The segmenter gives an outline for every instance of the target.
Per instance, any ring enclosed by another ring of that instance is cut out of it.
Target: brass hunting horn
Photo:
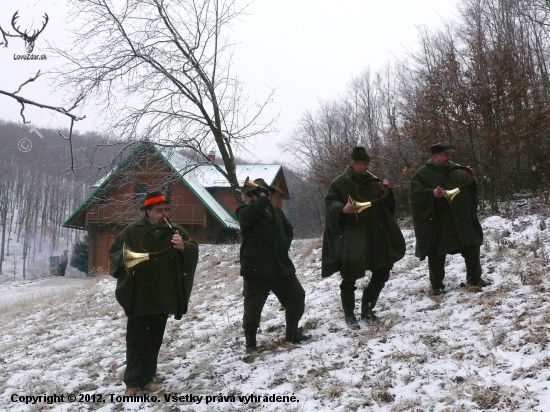
[[[438,187],[443,193],[446,199],[450,206],[453,199],[459,194],[461,189],[469,185],[473,182],[473,174],[470,168],[458,164],[450,161],[448,163],[452,165],[449,169],[445,174],[443,180],[445,186],[445,181],[450,175],[450,173],[456,170],[463,170],[467,172],[468,176],[466,182],[453,189],[444,189],[438,186]]]
[[[243,188],[247,188],[255,189],[259,187],[259,185],[255,183],[250,181],[249,177],[247,176],[244,183]],[[282,195],[285,196],[286,194],[284,191],[275,185],[270,185],[269,187],[274,190],[278,192]]]
[[[373,174],[367,170],[369,176],[364,179],[357,185],[356,190],[356,197],[358,201],[355,200],[349,196],[349,199],[354,209],[356,219],[358,219],[358,214],[367,209],[371,207],[372,205],[385,200],[390,193],[390,188],[388,187],[383,189],[383,195],[379,198],[374,200],[368,201],[361,196],[360,192],[361,186],[368,182],[382,182],[383,180],[377,177]]]
[[[151,257],[160,255],[165,253],[169,251],[173,248],[172,244],[166,248],[160,251],[152,252],[135,252],[129,249],[124,242],[123,247],[123,262],[127,269],[129,269],[141,263],[150,259]],[[169,230],[173,233],[176,233],[176,229],[173,228],[168,219],[165,216],[164,220],[167,226],[155,227],[147,231],[142,237],[140,242],[142,250],[146,250],[143,246],[143,239],[148,233],[152,231],[163,230]]]

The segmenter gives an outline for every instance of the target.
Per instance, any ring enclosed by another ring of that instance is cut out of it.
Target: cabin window
[[[146,195],[148,193],[149,189],[147,184],[136,184],[135,187],[135,203],[143,203]]]
[[[149,185],[145,184],[135,184],[135,199],[136,203],[143,203],[145,198],[146,194],[154,190],[160,190],[166,197],[169,201],[171,198],[171,186],[167,184],[163,185],[157,189],[150,189]]]

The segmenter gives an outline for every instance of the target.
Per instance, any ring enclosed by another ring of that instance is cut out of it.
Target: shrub
[[[70,263],[71,267],[73,267],[87,274],[88,274],[88,261],[89,241],[87,233],[82,239],[78,241],[74,244],[73,249],[71,256]]]

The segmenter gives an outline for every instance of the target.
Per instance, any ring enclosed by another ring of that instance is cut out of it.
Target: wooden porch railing
[[[132,222],[141,216],[144,212],[139,209],[140,205],[99,204],[95,204],[88,208],[87,213],[87,223],[108,223],[127,224]],[[169,218],[175,223],[183,225],[206,225],[206,208],[202,205],[176,205],[170,204]]]

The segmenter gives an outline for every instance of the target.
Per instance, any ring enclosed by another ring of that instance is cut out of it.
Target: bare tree
[[[207,161],[209,152],[215,148],[223,160],[225,168],[216,166],[229,182],[239,203],[244,202],[236,176],[234,148],[243,144],[245,139],[272,131],[273,119],[261,124],[262,111],[271,101],[273,90],[262,103],[249,104],[243,93],[243,86],[239,79],[231,74],[233,46],[226,35],[233,21],[245,12],[234,1],[212,0],[71,0],[73,16],[86,22],[83,27],[74,31],[71,50],[54,49],[72,63],[58,73],[59,85],[68,90],[77,90],[88,99],[94,99],[105,115],[109,129],[128,141],[145,139],[167,146],[189,149],[196,153],[201,161]]]
[[[345,101],[321,103],[316,113],[306,112],[299,121],[292,134],[292,138],[284,146],[284,151],[294,158],[294,164],[303,170],[303,174],[312,178],[318,183],[327,187],[330,183],[341,171],[343,162],[347,161],[351,149],[357,145],[356,124],[352,111]]]
[[[373,150],[378,151],[383,143],[383,137],[382,133],[383,129],[384,113],[383,107],[382,92],[379,86],[381,76],[377,74],[374,80],[368,67],[361,74],[353,79],[349,87],[346,99],[356,119],[357,129],[356,133],[359,139],[364,144]]]
[[[42,109],[50,110],[61,114],[71,119],[70,130],[69,136],[65,136],[59,131],[59,135],[70,142],[71,147],[71,158],[72,160],[72,134],[75,121],[81,120],[86,116],[80,117],[71,112],[77,107],[84,96],[79,96],[75,98],[69,108],[58,106],[54,106],[49,103],[40,102],[24,97],[19,94],[24,86],[37,80],[41,75],[40,69],[37,73],[18,86],[17,90],[12,92],[0,89],[0,94],[17,101],[21,106],[20,114],[24,124],[31,124],[25,117],[25,109],[27,105],[38,107]],[[7,48],[9,44],[8,37],[22,38],[25,42],[28,53],[32,53],[36,38],[44,29],[49,19],[46,13],[43,27],[39,30],[34,30],[32,35],[28,35],[27,31],[20,32],[18,27],[16,27],[16,21],[18,12],[16,12],[12,19],[12,25],[17,34],[12,34],[0,26],[0,33],[3,39],[0,44]],[[71,169],[74,169],[74,163],[71,161]]]
[[[525,2],[517,0],[466,0],[460,4],[461,18],[443,30],[434,31],[426,28],[420,29],[420,49],[410,52],[408,65],[401,65],[399,108],[396,124],[397,135],[403,141],[409,141],[425,151],[432,142],[443,140],[451,141],[458,149],[459,163],[472,165],[478,173],[483,200],[489,203],[493,211],[498,211],[498,202],[507,199],[519,190],[536,186],[535,180],[531,179],[533,167],[541,170],[548,152],[548,117],[550,106],[547,68],[549,45],[543,29],[525,17],[526,13]]]
[[[72,154],[72,134],[74,126],[74,122],[81,120],[85,117],[79,116],[71,112],[75,109],[82,100],[82,96],[77,97],[73,104],[68,109],[61,106],[54,106],[26,98],[18,94],[25,85],[36,80],[41,74],[39,70],[36,74],[20,85],[16,91],[10,92],[0,89],[0,94],[16,100],[21,106],[20,114],[24,124],[31,124],[27,120],[24,113],[25,111],[26,105],[29,105],[57,112],[71,119],[70,128],[70,132],[68,136],[64,136],[59,130],[59,135],[70,142],[71,146],[71,156]],[[71,169],[74,169],[74,164],[71,162]]]
[[[2,272],[2,262],[4,262],[7,221],[8,214],[13,208],[13,197],[12,195],[16,172],[14,166],[4,162],[0,162],[0,174],[2,177],[0,181],[0,223],[1,227],[0,248],[0,275]]]
[[[326,191],[326,187],[315,181],[310,174],[301,170],[293,170],[292,166],[288,166],[285,172],[292,201],[284,203],[284,207],[285,213],[294,226],[294,232],[295,238],[311,238],[321,236],[324,225],[324,198]]]

